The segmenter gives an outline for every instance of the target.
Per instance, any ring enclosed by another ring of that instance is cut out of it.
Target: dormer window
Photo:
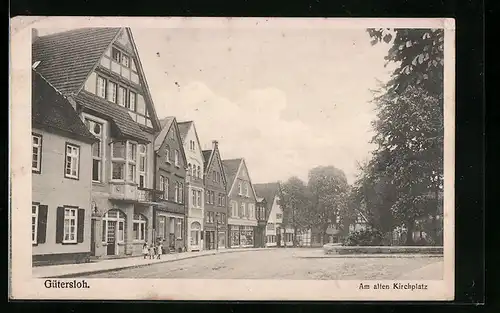
[[[165,148],[165,162],[169,164],[170,164],[170,149],[168,145]]]

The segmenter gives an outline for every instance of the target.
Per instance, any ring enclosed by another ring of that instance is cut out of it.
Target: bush
[[[344,246],[376,246],[387,245],[386,239],[384,241],[384,234],[378,230],[373,229],[369,230],[362,230],[350,233],[345,239],[343,243]]]

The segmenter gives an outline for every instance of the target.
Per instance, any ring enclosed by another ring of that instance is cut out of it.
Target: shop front
[[[178,214],[167,212],[161,211],[157,211],[156,226],[155,242],[157,243],[161,242],[165,253],[182,252],[185,250],[184,232],[184,217],[182,214]]]
[[[230,229],[230,244],[231,248],[246,247],[254,247],[254,226],[229,225]]]

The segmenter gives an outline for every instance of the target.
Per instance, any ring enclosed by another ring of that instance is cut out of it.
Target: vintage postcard
[[[58,17],[17,17],[11,21],[10,198],[10,299],[161,300],[448,300],[454,299],[454,231],[455,25],[453,19],[174,18]]]

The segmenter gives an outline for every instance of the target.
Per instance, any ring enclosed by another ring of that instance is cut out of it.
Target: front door
[[[107,255],[115,255],[116,253],[116,221],[107,221],[108,225],[107,238],[108,238],[107,243]]]

